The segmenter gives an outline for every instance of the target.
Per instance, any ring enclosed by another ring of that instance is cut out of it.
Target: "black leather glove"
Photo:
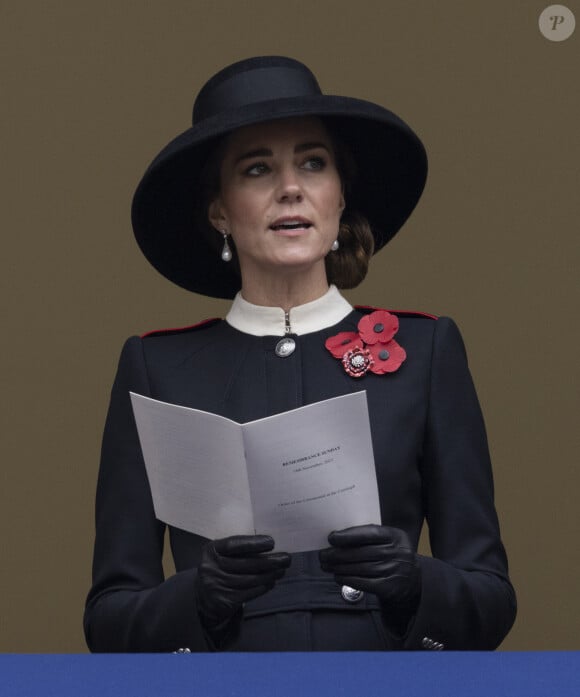
[[[195,584],[195,590],[198,608],[203,623],[207,630],[223,634],[224,626],[240,612],[244,602],[261,595],[273,587],[276,581],[283,576],[291,561],[290,555],[286,553],[267,553],[274,548],[274,540],[269,536],[263,535],[249,536],[233,536],[211,541],[204,546]]]
[[[337,583],[376,594],[382,603],[395,608],[406,609],[407,618],[416,610],[421,590],[421,575],[417,557],[406,533],[398,528],[369,524],[332,532],[328,538],[332,547],[319,551],[322,570],[335,574]]]

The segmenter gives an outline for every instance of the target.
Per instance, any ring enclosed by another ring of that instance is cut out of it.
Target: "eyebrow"
[[[244,160],[259,157],[269,157],[273,156],[273,152],[268,148],[258,148],[244,153],[237,157],[234,164],[237,164]],[[301,153],[310,150],[321,148],[329,151],[329,147],[323,142],[307,142],[297,145],[294,149],[294,153]]]

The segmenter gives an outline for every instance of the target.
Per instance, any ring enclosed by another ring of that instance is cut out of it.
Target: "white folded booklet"
[[[379,502],[366,395],[362,390],[240,425],[219,415],[158,401],[135,393],[130,394],[157,518],[171,525],[211,539],[238,534],[269,534],[275,539],[276,550],[292,552],[326,548],[328,532],[356,525],[381,522]]]

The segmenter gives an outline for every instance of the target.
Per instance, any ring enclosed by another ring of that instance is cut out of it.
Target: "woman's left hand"
[[[416,607],[421,592],[421,574],[417,556],[407,534],[398,528],[369,524],[331,532],[328,539],[332,547],[319,551],[322,570],[333,573],[337,583],[376,594],[381,601],[390,605],[403,605],[407,607]]]

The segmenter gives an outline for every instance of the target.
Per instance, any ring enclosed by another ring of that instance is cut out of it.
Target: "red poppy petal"
[[[341,359],[345,353],[357,347],[362,349],[362,341],[357,332],[342,332],[332,337],[330,337],[325,341],[325,346],[329,352],[333,355],[333,357]]]
[[[373,358],[373,363],[370,367],[371,371],[377,374],[383,374],[396,371],[406,359],[406,352],[396,341],[392,340],[386,343],[375,344],[369,349]]]
[[[358,324],[358,328],[362,339],[368,344],[372,345],[378,342],[385,343],[391,340],[398,330],[399,325],[399,321],[397,317],[385,310],[377,310],[361,318]]]

